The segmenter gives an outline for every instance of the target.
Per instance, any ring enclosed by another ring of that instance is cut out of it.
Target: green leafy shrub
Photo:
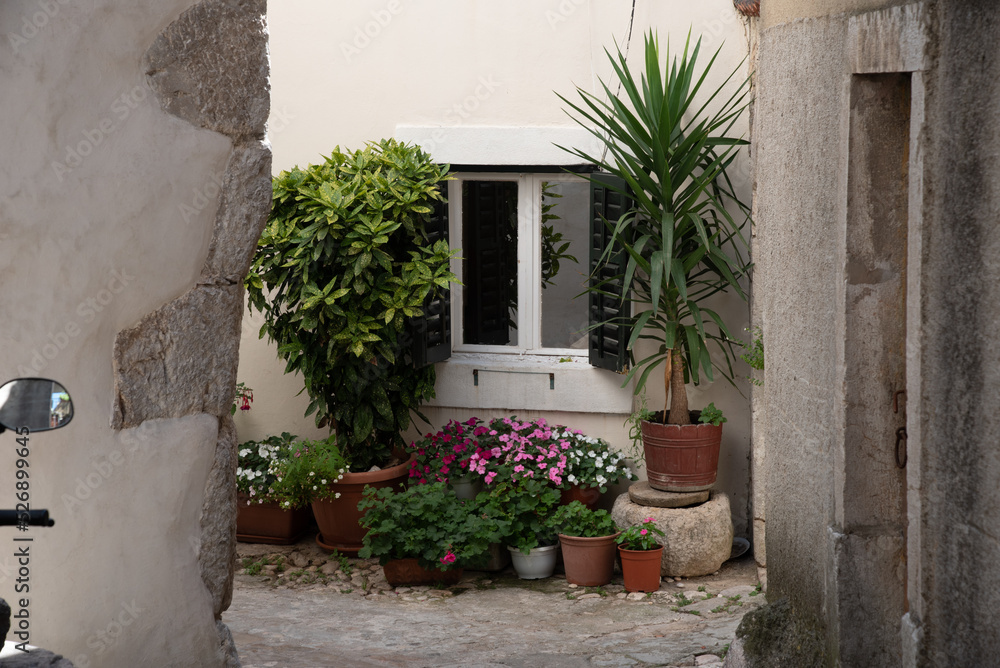
[[[323,163],[284,172],[274,179],[272,210],[246,282],[250,305],[265,315],[261,333],[277,343],[279,356],[286,360],[286,372],[301,372],[310,401],[306,414],[316,413],[317,426],[333,425],[352,471],[364,471],[387,462],[393,447],[403,445],[401,434],[422,402],[434,396],[434,366],[416,368],[407,354],[414,341],[408,327],[428,299],[447,288],[454,277],[449,268],[451,250],[443,239],[430,243],[425,229],[447,171],[417,147],[385,139],[354,152],[333,151]]]
[[[531,478],[522,478],[515,480],[506,480],[493,484],[489,490],[480,493],[476,500],[481,503],[485,515],[498,523],[503,531],[502,542],[527,554],[534,547],[556,544],[556,534],[551,522],[551,517],[560,500],[560,491],[544,481]]]
[[[347,468],[346,460],[337,445],[336,435],[324,440],[302,440],[293,444],[287,456],[279,461],[274,468],[275,481],[271,487],[273,497],[285,508],[294,508],[303,507],[315,500],[333,499],[339,497],[340,493],[331,489],[331,485],[341,479]]]
[[[444,482],[414,486],[402,491],[386,488],[367,488],[359,508],[366,513],[360,524],[368,529],[358,556],[364,558],[377,557],[382,565],[393,559],[416,558],[424,568],[444,570],[482,565],[489,557],[490,544],[499,541],[501,533],[499,524],[483,514],[477,501],[458,499]]]
[[[578,537],[598,537],[609,536],[617,533],[618,529],[610,515],[605,509],[591,510],[585,505],[577,500],[559,507],[550,519],[550,523],[556,532],[564,535]]]

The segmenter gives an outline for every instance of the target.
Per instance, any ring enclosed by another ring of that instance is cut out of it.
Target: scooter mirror
[[[17,430],[25,427],[31,432],[44,431],[60,428],[69,423],[73,416],[73,405],[68,392],[58,383],[49,379],[33,378],[23,378],[10,381],[0,387],[0,427],[13,430]]]

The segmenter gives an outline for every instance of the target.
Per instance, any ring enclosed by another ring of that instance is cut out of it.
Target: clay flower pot
[[[575,484],[561,492],[560,505],[567,505],[573,501],[579,501],[591,510],[596,510],[601,497],[601,493],[599,487],[583,487]]]
[[[602,586],[610,583],[613,576],[616,547],[615,539],[620,533],[599,537],[578,537],[559,534],[566,578],[569,583],[584,586]]]
[[[427,569],[420,565],[416,558],[393,559],[382,566],[388,584],[394,587],[404,585],[427,585],[434,584],[453,585],[459,583],[464,570],[460,568],[443,571],[436,569]]]
[[[237,532],[236,537],[238,542],[286,545],[295,543],[308,528],[311,513],[309,508],[283,509],[278,503],[246,504],[250,497],[239,493],[237,511]]]
[[[672,492],[688,492],[710,490],[716,481],[722,432],[722,425],[702,424],[678,425],[644,421],[641,425],[646,468],[649,485],[655,489]],[[693,412],[694,421],[700,412]]]
[[[365,488],[369,486],[377,488],[392,487],[403,489],[408,476],[408,470],[413,457],[399,465],[377,471],[354,473],[345,473],[340,481],[330,486],[339,493],[341,498],[315,501],[311,504],[320,532],[316,539],[317,544],[327,552],[336,551],[347,554],[356,554],[363,546],[362,542],[366,531],[360,524],[362,513],[358,509]]]
[[[630,592],[647,592],[657,591],[660,586],[660,577],[663,547],[650,550],[629,550],[619,547],[625,588]]]

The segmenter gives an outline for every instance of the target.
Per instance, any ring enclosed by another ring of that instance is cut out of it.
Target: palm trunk
[[[684,381],[684,362],[679,348],[674,348],[671,353],[672,357],[670,384],[670,407],[668,420],[670,424],[685,425],[691,424],[690,419],[686,389]]]

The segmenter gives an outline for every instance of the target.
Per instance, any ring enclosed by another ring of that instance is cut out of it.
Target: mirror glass
[[[30,378],[14,380],[0,386],[0,425],[12,430],[27,427],[29,432],[44,431],[59,428],[69,423],[73,416],[73,404],[67,391],[58,383],[49,379]]]

